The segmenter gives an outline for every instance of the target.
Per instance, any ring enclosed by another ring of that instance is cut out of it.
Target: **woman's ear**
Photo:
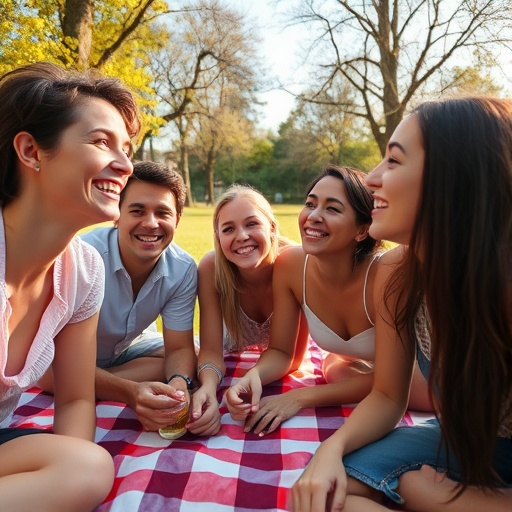
[[[21,163],[28,167],[33,169],[38,172],[41,164],[39,154],[40,148],[31,134],[23,131],[18,133],[14,138],[13,142],[14,148]]]
[[[355,238],[355,239],[358,243],[364,240],[368,237],[368,232],[369,226],[365,224],[366,225],[361,226],[361,227],[358,233]]]

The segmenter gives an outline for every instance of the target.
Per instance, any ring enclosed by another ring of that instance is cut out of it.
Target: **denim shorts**
[[[108,368],[121,365],[137,358],[151,356],[152,353],[159,349],[164,347],[163,338],[161,333],[146,330],[139,336],[123,351],[119,355],[108,360],[97,360],[97,366],[101,368]]]
[[[404,473],[420,469],[424,465],[430,466],[441,472],[446,472],[448,477],[455,481],[461,481],[459,467],[453,453],[448,453],[446,446],[442,444],[440,427],[437,419],[430,419],[425,424],[408,427],[398,427],[385,437],[358,450],[345,456],[343,460],[344,466],[348,475],[383,493],[394,502],[403,504],[403,498],[396,492],[399,477]],[[512,439],[502,438],[497,438],[493,462],[494,468],[503,480],[506,487],[512,487]]]

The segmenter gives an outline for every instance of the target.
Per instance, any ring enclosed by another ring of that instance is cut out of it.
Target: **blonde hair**
[[[241,281],[240,274],[237,266],[226,258],[220,245],[218,227],[220,212],[225,205],[238,198],[243,198],[261,212],[271,225],[271,235],[269,255],[270,261],[274,262],[282,248],[291,245],[293,242],[279,235],[278,225],[270,204],[260,192],[249,186],[234,184],[227,189],[219,199],[214,210],[213,218],[215,261],[215,286],[219,295],[224,322],[228,332],[238,349],[243,350],[243,334],[239,316],[240,302],[239,296]]]

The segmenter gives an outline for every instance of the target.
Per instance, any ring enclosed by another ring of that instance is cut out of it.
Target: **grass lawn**
[[[186,208],[182,216],[174,237],[174,241],[191,255],[195,260],[198,263],[204,254],[213,249],[213,229],[212,224],[213,206],[200,205],[192,208]],[[273,209],[277,218],[281,234],[299,243],[300,243],[300,237],[297,220],[298,214],[303,205],[273,205]],[[194,334],[198,336],[199,330],[199,322],[198,307],[196,303],[196,308],[194,324]],[[93,227],[83,230],[87,231]]]

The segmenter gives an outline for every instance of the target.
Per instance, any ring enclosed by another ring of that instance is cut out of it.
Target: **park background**
[[[300,204],[307,184],[327,163],[349,165],[367,172],[382,158],[388,140],[400,120],[419,102],[449,94],[472,93],[511,96],[512,1],[505,0],[225,0],[2,0],[0,7],[0,74],[26,63],[47,60],[77,69],[96,69],[105,74],[118,77],[134,91],[144,117],[144,130],[135,144],[135,158],[167,162],[182,174],[188,187],[187,206],[191,208],[213,203],[220,192],[233,182],[247,183],[262,191],[271,202]]]

